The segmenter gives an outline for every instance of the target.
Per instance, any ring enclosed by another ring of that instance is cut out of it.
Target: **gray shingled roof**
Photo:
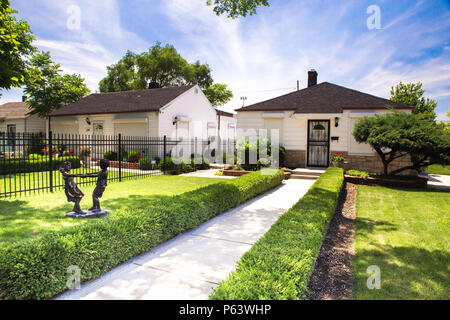
[[[265,111],[292,110],[296,113],[342,113],[344,109],[385,109],[388,105],[398,109],[413,109],[414,107],[392,101],[330,83],[324,81],[323,83],[278,97],[241,108],[235,111]]]
[[[195,86],[193,84],[188,86],[184,86],[164,88],[140,90],[117,92],[92,94],[74,103],[68,105],[51,113],[50,116],[58,116],[81,115],[95,114],[118,113],[144,112],[153,111],[157,111],[164,106],[185,92]]]
[[[230,117],[234,117],[234,114],[232,113],[217,109],[216,108],[216,113],[221,116]]]
[[[10,102],[12,103],[7,103],[0,106],[0,119],[23,119],[29,117],[28,112],[29,114],[30,110],[26,104],[22,102]]]

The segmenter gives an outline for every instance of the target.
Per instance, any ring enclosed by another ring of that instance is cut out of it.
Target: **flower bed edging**
[[[428,180],[423,178],[419,178],[411,180],[403,179],[395,179],[385,178],[369,177],[365,179],[361,177],[353,176],[345,174],[345,181],[356,184],[361,185],[384,186],[388,187],[421,188],[426,188],[427,186]]]

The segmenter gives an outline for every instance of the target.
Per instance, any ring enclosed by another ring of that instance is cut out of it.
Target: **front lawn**
[[[442,165],[436,164],[428,167],[426,171],[430,174],[431,174],[450,175],[450,165]]]
[[[8,214],[0,227],[7,226],[10,230],[0,248],[0,299],[42,299],[49,298],[67,289],[67,267],[76,266],[82,270],[80,277],[82,282],[98,277],[114,267],[138,255],[149,251],[160,244],[207,221],[217,215],[237,206],[243,202],[275,187],[283,181],[284,173],[280,170],[267,170],[263,172],[257,172],[232,180],[204,178],[160,176],[120,183],[111,184],[106,191],[102,204],[112,212],[106,217],[84,221],[72,220],[64,217],[64,213],[71,209],[71,205],[66,203],[62,192],[48,196],[24,200],[5,201]],[[90,189],[85,188],[86,195],[92,190],[92,185]],[[89,204],[89,196],[82,206]]]
[[[356,209],[357,216],[355,242],[356,256],[353,264],[355,273],[353,295],[357,299],[450,299],[450,221],[450,193],[419,190],[405,190],[382,187],[358,186]],[[370,275],[366,273],[369,266],[376,266],[380,267],[381,283],[381,289],[368,290],[367,281]]]
[[[53,193],[44,193],[40,195],[18,198],[4,199],[0,200],[0,247],[18,240],[32,238],[40,234],[44,231],[52,231],[75,225],[89,223],[89,220],[77,220],[65,218],[65,213],[71,211],[74,203],[68,203],[63,190]],[[201,178],[195,177],[154,176],[123,182],[110,182],[101,201],[102,207],[113,212],[124,210],[131,210],[135,206],[139,205],[139,199],[156,195],[164,195],[168,196],[179,194],[222,181],[222,179]],[[81,203],[83,210],[92,207],[92,192],[96,185],[80,186],[85,195]]]

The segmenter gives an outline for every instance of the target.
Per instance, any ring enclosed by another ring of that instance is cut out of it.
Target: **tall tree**
[[[226,84],[222,84],[216,83],[204,90],[204,92],[206,96],[209,100],[213,106],[217,107],[227,103],[229,100],[233,98],[233,94],[231,90],[228,90],[227,86]]]
[[[47,115],[54,110],[58,109],[68,104],[76,101],[87,95],[90,91],[85,84],[83,79],[80,75],[74,74],[63,74],[59,64],[53,63],[49,52],[41,52],[33,56],[30,61],[30,65],[29,78],[24,91],[29,97],[27,103],[31,110],[30,114],[37,114],[42,117]]]
[[[226,13],[228,18],[236,18],[240,16],[245,17],[248,15],[256,14],[256,9],[261,6],[269,6],[268,0],[207,0],[207,6],[214,6],[213,11],[218,15]]]
[[[401,82],[397,86],[391,88],[391,95],[390,100],[393,101],[403,103],[408,105],[415,106],[413,113],[418,114],[426,114],[436,116],[434,109],[436,108],[437,104],[434,100],[427,98],[423,97],[425,91],[422,87],[422,83],[410,83],[404,84]]]
[[[161,46],[161,43],[157,43],[146,52],[138,54],[128,51],[120,61],[113,65],[108,67],[108,73],[106,77],[100,81],[99,86],[100,92],[110,92],[143,89],[147,89],[150,83],[158,83],[161,87],[165,87],[196,84],[200,86],[212,104],[216,106],[227,103],[233,96],[231,91],[227,89],[226,85],[220,84],[213,85],[214,82],[211,75],[211,69],[208,64],[203,64],[198,61],[189,64],[177,51],[173,46],[169,45]]]
[[[23,20],[18,20],[14,15],[18,12],[12,9],[8,0],[0,0],[0,89],[4,89],[8,90],[14,87],[19,87],[25,84],[28,75],[27,70],[27,59],[37,50],[32,44],[34,38],[33,33],[28,23]]]
[[[135,70],[136,66],[136,55],[129,50],[124,57],[120,61],[113,65],[107,67],[108,76],[101,80],[99,84],[100,90],[102,92],[107,92],[124,91],[138,89],[140,88]]]

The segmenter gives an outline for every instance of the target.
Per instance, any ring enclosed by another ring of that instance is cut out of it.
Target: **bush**
[[[215,289],[210,297],[212,299],[240,300],[254,300],[259,299],[270,300],[301,299],[306,297],[308,281],[315,268],[315,263],[336,207],[340,191],[343,184],[343,169],[333,167],[328,169],[315,183],[303,198],[280,218],[270,229],[242,258],[238,263],[237,268],[226,280],[221,282]],[[247,175],[242,178],[253,179]]]
[[[0,175],[14,174],[23,173],[35,172],[48,171],[50,167],[49,156],[41,156],[33,155],[33,158],[28,158],[0,160]],[[72,168],[75,169],[81,167],[81,163],[79,157],[74,156],[70,157],[60,157],[52,159],[53,169],[55,170],[59,168],[63,162],[67,161],[71,162]]]
[[[81,268],[81,280],[84,281],[95,278],[133,257],[153,249],[157,245],[175,236],[193,228],[223,212],[235,207],[247,199],[276,186],[282,182],[284,175],[282,171],[274,171],[269,175],[264,175],[259,172],[247,175],[243,177],[218,183],[176,196],[154,196],[138,201],[133,209],[116,212],[105,218],[91,221],[87,224],[71,227],[61,231],[47,232],[39,238],[24,241],[0,248],[0,298],[9,299],[41,299],[48,298],[66,290],[67,268],[73,264]]]
[[[137,163],[141,157],[141,155],[137,152],[129,152],[127,157],[127,161],[131,163]]]
[[[370,177],[371,175],[368,173],[363,171],[353,170],[350,170],[346,171],[346,174],[349,175],[364,178],[362,179],[366,179]]]
[[[112,151],[106,151],[104,154],[104,159],[106,159],[112,161],[118,161],[118,154],[116,152]]]
[[[208,159],[202,158],[198,158],[196,159],[192,159],[191,164],[191,166],[196,168],[198,170],[205,170],[210,169],[210,164]]]
[[[261,143],[267,146],[266,153],[270,159],[272,155],[272,148],[270,140],[266,138],[262,140],[258,137],[255,143],[250,143],[249,139],[242,140],[238,141],[237,146],[237,154],[240,155],[244,154],[244,158],[238,158],[237,160],[245,170],[250,171],[254,171],[259,169],[258,163],[254,164],[250,164],[250,155],[256,153],[256,160],[259,161],[261,157],[259,148]],[[284,147],[279,146],[279,163],[275,163],[280,167],[283,167],[285,164],[286,155],[286,151]]]
[[[152,159],[147,157],[144,157],[139,160],[139,169],[142,170],[153,170],[155,167],[155,165],[152,165]]]

